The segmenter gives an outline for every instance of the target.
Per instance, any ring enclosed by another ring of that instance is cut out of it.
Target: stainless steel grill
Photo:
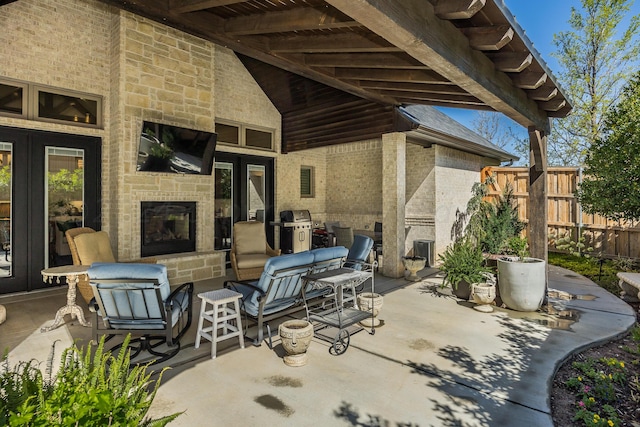
[[[311,232],[312,224],[310,212],[307,210],[286,210],[280,212],[280,223],[277,225],[280,226],[280,248],[283,253],[297,253],[311,249]]]

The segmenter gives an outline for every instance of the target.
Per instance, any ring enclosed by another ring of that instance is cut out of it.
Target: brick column
[[[382,271],[384,276],[399,278],[404,276],[404,267],[401,259],[405,254],[405,196],[406,176],[405,172],[406,138],[405,133],[391,133],[382,135],[382,202],[383,224],[383,264]]]

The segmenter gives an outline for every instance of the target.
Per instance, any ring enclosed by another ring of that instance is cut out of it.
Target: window
[[[6,79],[0,79],[0,115],[18,117],[30,120],[64,123],[96,128],[102,126],[102,97],[68,90],[34,85],[27,82],[23,82]]]
[[[27,107],[26,89],[27,85],[16,82],[8,82],[0,83],[0,114],[14,116],[22,116],[26,117]]]
[[[216,121],[215,128],[218,137],[217,139],[218,143],[242,146],[249,148],[253,148],[274,151],[273,130],[267,129],[260,129],[256,127],[240,123],[220,122]]]
[[[215,130],[217,134],[217,141],[223,143],[239,145],[240,139],[239,134],[240,136],[239,128],[238,126],[228,125],[229,124],[215,123]]]
[[[301,197],[306,197],[311,198],[315,196],[314,191],[314,168],[310,166],[301,166],[300,173],[300,189]]]
[[[97,125],[98,121],[98,113],[100,109],[100,101],[99,97],[92,96],[81,94],[76,94],[62,90],[36,88],[37,97],[35,116],[46,121],[56,121],[80,123],[90,125]]]

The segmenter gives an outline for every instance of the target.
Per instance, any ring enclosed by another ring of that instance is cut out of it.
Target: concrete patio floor
[[[550,385],[558,365],[572,353],[623,334],[635,324],[635,314],[630,306],[586,279],[566,270],[550,267],[549,288],[563,292],[551,292],[550,303],[556,313],[522,313],[497,308],[492,314],[472,310],[474,304],[456,299],[439,287],[442,279],[436,270],[422,270],[420,283],[376,276],[376,291],[384,293],[384,303],[379,316],[383,323],[372,336],[365,329],[351,336],[351,343],[346,353],[336,356],[329,354],[329,343],[315,338],[310,346],[308,364],[301,367],[286,367],[275,324],[274,349],[267,346],[239,348],[237,338],[220,343],[216,359],[210,359],[210,344],[205,340],[197,351],[194,347],[200,299],[194,298],[194,323],[183,340],[181,352],[167,363],[173,368],[166,371],[149,415],[156,416],[185,411],[171,426],[266,425],[317,426],[552,426],[549,402]],[[57,353],[76,340],[81,347],[90,340],[90,330],[68,319],[66,324],[50,332],[40,333],[40,327],[51,322],[57,308],[65,303],[66,288],[57,288],[50,291],[0,298],[0,303],[7,307],[8,320],[0,328],[0,349],[9,348],[9,361],[34,359],[45,362],[54,341],[58,340]],[[196,282],[196,293],[221,287],[224,279]]]

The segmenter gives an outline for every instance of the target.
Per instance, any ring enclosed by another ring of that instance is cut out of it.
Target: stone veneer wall
[[[215,47],[212,43],[124,11],[117,11],[112,22],[112,106],[115,118],[110,124],[110,139],[105,150],[110,155],[106,167],[113,187],[108,190],[112,209],[107,215],[110,233],[117,236],[116,245],[119,259],[134,259],[140,257],[141,237],[141,218],[140,205],[142,201],[197,201],[197,221],[196,254],[165,255],[157,258],[169,268],[170,278],[173,282],[197,280],[224,275],[223,256],[213,252],[213,199],[214,187],[213,176],[150,173],[136,171],[137,152],[142,121],[147,120],[207,131],[214,131],[214,57]]]

